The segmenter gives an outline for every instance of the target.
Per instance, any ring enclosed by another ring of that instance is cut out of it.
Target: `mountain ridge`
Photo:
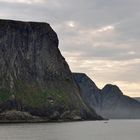
[[[81,96],[86,103],[92,108],[94,108],[97,113],[105,118],[113,119],[111,118],[118,119],[135,119],[140,118],[140,102],[139,102],[134,99],[129,97],[130,96],[123,95],[122,91],[120,90],[118,86],[109,84],[105,85],[102,89],[99,89],[93,81],[85,74],[77,73],[73,73],[75,80],[81,89]],[[80,80],[81,79],[83,80]]]

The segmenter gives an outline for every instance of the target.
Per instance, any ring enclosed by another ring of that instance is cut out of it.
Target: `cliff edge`
[[[30,22],[26,22],[7,20],[0,20],[0,113],[7,114],[11,113],[2,113],[11,110],[15,110],[29,113],[34,116],[44,117],[51,120],[60,120],[58,119],[67,120],[82,119],[86,120],[91,119],[102,119],[95,112],[88,108],[82,100],[79,89],[75,81],[67,63],[61,54],[58,48],[59,41],[57,35],[50,26],[49,24],[45,23]]]

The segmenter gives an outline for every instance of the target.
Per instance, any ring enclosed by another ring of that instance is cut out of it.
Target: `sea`
[[[29,123],[5,124],[0,124],[0,140],[140,140],[140,120],[111,120],[107,121],[93,121],[73,122],[53,123]]]

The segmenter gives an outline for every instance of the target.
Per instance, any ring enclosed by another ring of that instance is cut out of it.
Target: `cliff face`
[[[82,73],[74,73],[73,75],[75,80],[79,86],[81,90],[81,96],[86,103],[90,105],[90,107],[94,109],[95,106],[96,108],[95,107],[96,111],[99,111],[97,110],[101,108],[99,106],[101,98],[100,93],[101,91],[92,80],[88,77],[87,76],[86,74]]]
[[[68,65],[65,60],[62,56],[58,48],[58,39],[56,34],[50,26],[50,25],[46,23],[24,22],[15,21],[7,20],[0,20],[0,111],[2,112],[8,110],[15,109],[21,111],[25,111],[31,113],[32,115],[50,117],[51,116],[57,119],[61,117],[66,116],[64,113],[71,114],[86,119],[99,119],[95,112],[90,111],[86,105],[83,102],[79,94],[79,89],[76,84],[74,80]]]
[[[140,102],[139,102],[134,99],[124,95],[123,95],[122,91],[117,87],[118,86],[107,84],[101,91],[95,84],[87,75],[79,73],[73,73],[75,80],[78,84],[81,89],[81,96],[86,103],[87,104],[92,108],[96,110],[97,113],[106,118],[123,118],[127,119],[132,118],[132,119],[136,118],[140,118]]]
[[[134,99],[140,102],[140,97],[135,97]]]

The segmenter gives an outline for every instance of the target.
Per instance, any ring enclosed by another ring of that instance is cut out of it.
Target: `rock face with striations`
[[[15,21],[7,20],[0,20],[0,112],[15,109],[21,111],[28,112],[33,115],[37,116],[46,117],[52,119],[58,119],[62,118],[63,114],[68,111],[72,114],[74,114],[82,119],[99,119],[100,117],[93,111],[92,111],[85,105],[80,96],[80,92],[78,87],[74,80],[68,65],[65,60],[62,56],[58,48],[58,39],[56,34],[50,26],[50,25],[46,23],[26,22]]]
[[[87,105],[96,110],[96,112],[105,118],[118,118],[123,119],[121,118],[127,119],[131,119],[140,118],[140,102],[139,102],[134,99],[127,96],[123,95],[122,91],[115,85],[111,85],[109,84],[105,86],[102,90],[98,88],[95,84],[86,74],[80,73],[73,73],[75,80],[78,84],[81,89],[81,96]]]

